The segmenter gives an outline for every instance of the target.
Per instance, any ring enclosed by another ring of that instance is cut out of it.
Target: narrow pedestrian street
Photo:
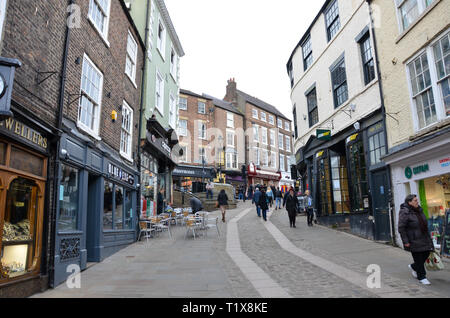
[[[398,248],[370,241],[320,226],[308,227],[303,216],[297,217],[297,228],[290,228],[286,210],[270,210],[268,223],[257,217],[254,206],[248,201],[238,205],[237,209],[227,212],[227,223],[219,226],[220,238],[215,229],[208,230],[207,236],[185,238],[186,229],[180,225],[172,227],[173,240],[165,232],[157,237],[131,245],[100,263],[90,267],[81,274],[81,288],[69,288],[65,283],[54,289],[32,296],[36,298],[74,298],[135,297],[158,298],[164,297],[199,298],[338,298],[415,297],[433,298],[450,296],[450,262],[444,271],[427,273],[432,286],[422,286],[412,277],[407,265],[412,262],[410,254]],[[367,280],[371,272],[367,273],[367,267],[372,264],[380,265],[381,273],[381,288],[367,288]]]

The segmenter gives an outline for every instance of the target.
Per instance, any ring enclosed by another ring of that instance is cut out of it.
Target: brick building
[[[22,66],[17,68],[12,97],[11,109],[14,116],[0,122],[0,189],[4,188],[9,191],[0,191],[0,233],[2,253],[2,268],[0,282],[0,296],[27,296],[49,285],[55,286],[63,282],[72,270],[85,269],[88,262],[98,262],[136,239],[136,209],[138,177],[137,156],[139,117],[141,102],[141,85],[144,45],[123,1],[57,1],[18,1],[7,1],[5,8],[0,7],[0,24],[3,28],[1,56],[19,60]],[[25,234],[18,237],[18,230]]]
[[[249,184],[262,184],[267,185],[272,184],[278,186],[289,186],[294,185],[293,181],[288,178],[287,174],[290,170],[290,166],[292,162],[292,129],[291,120],[286,117],[275,107],[263,101],[237,89],[237,85],[234,79],[230,79],[227,86],[225,100],[233,104],[240,112],[244,114],[244,121],[243,126],[246,133],[245,146],[245,162],[249,167]]]
[[[243,135],[243,115],[229,103],[205,94],[200,95],[187,90],[180,90],[179,123],[178,133],[180,137],[180,146],[184,154],[179,159],[180,166],[174,171],[174,177],[177,181],[178,186],[190,186],[194,192],[202,191],[204,181],[213,179],[217,176],[216,181],[227,181],[231,183],[245,183],[239,178],[241,165],[245,163]]]

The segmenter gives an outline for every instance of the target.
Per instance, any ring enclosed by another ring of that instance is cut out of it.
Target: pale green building
[[[164,205],[157,204],[158,193],[161,188],[165,189],[164,197],[167,203],[171,203],[172,193],[172,172],[175,167],[173,159],[173,152],[179,148],[175,147],[178,141],[176,134],[178,122],[178,110],[180,67],[180,58],[184,56],[184,52],[163,0],[131,0],[129,4],[129,11],[146,45],[145,78],[143,82],[143,105],[141,115],[141,125],[140,129],[141,141],[141,196],[143,209],[147,215],[162,211]]]

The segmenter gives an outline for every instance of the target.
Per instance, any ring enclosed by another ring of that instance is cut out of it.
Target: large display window
[[[332,195],[331,191],[330,166],[328,155],[327,151],[321,151],[316,155],[318,168],[319,188],[319,195],[320,215],[325,216],[333,214]]]
[[[45,192],[46,158],[31,152],[19,146],[0,141],[0,197],[0,283],[27,275],[34,275],[39,273],[40,265],[44,198]],[[24,162],[17,162],[18,155]]]
[[[103,230],[129,230],[133,228],[133,216],[132,201],[133,191],[106,180],[104,184],[104,202],[103,225]]]
[[[363,142],[358,133],[348,139],[352,142],[348,146],[349,169],[351,182],[352,212],[365,212],[369,211],[369,192],[366,159]]]
[[[60,199],[60,208],[58,222],[58,231],[62,232],[73,231],[77,230],[78,228],[79,205],[78,201],[79,197],[79,170],[66,165],[62,165],[62,171],[60,183]]]

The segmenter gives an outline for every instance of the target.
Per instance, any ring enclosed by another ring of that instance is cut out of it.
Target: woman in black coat
[[[262,212],[264,221],[267,221],[267,212],[269,209],[269,205],[268,201],[269,201],[265,188],[261,190],[261,195],[260,195],[258,204]]]
[[[228,205],[228,198],[226,194],[225,190],[222,189],[219,194],[218,197],[217,202],[218,200],[218,206],[219,206],[222,213],[222,220],[224,223],[226,222],[225,217],[226,212],[226,208]]]
[[[412,275],[425,285],[429,285],[430,283],[426,278],[425,261],[429,258],[430,252],[434,250],[434,245],[428,231],[427,219],[423,212],[423,210],[419,205],[418,199],[416,195],[408,195],[400,208],[398,230],[401,236],[405,250],[411,251],[414,263],[408,266],[412,271]]]
[[[295,192],[293,188],[290,188],[289,193],[286,194],[284,198],[283,207],[287,207],[286,208],[288,212],[290,223],[290,227],[296,228],[295,222],[296,222],[297,211],[298,207],[298,200],[296,196],[295,197]]]

